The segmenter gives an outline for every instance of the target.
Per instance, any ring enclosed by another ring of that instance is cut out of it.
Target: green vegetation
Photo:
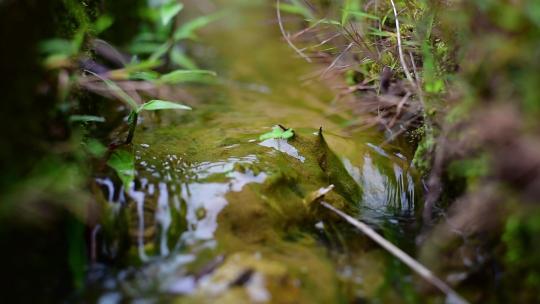
[[[540,281],[539,237],[540,229],[540,122],[540,3],[536,0],[481,0],[459,1],[402,0],[279,0],[275,1],[173,0],[22,0],[0,2],[0,61],[6,77],[0,123],[5,143],[0,150],[0,243],[6,263],[5,276],[14,280],[5,297],[13,302],[129,301],[172,302],[353,302],[440,303],[460,300],[447,297],[455,292],[472,303],[539,302]],[[320,205],[322,201],[364,222],[422,264],[444,283],[440,294],[414,274],[390,254]]]
[[[299,15],[305,25],[291,41],[307,56],[317,56],[327,68],[322,75],[339,75],[346,85],[339,97],[353,99],[351,110],[363,118],[355,118],[346,124],[351,129],[377,126],[387,132],[387,138],[382,145],[401,140],[412,142],[416,148],[413,163],[426,177],[427,194],[423,216],[427,241],[420,247],[423,259],[442,274],[463,271],[465,278],[456,282],[457,286],[470,284],[471,277],[484,275],[489,267],[500,267],[502,280],[513,287],[487,295],[476,291],[469,294],[474,301],[495,301],[498,296],[510,300],[518,296],[521,302],[537,301],[534,290],[538,288],[535,246],[532,236],[535,232],[535,220],[530,218],[519,220],[524,211],[536,213],[539,193],[533,189],[540,176],[535,166],[540,160],[533,151],[540,141],[538,134],[538,72],[540,60],[538,48],[540,6],[534,0],[512,1],[477,1],[445,2],[423,1],[318,1],[310,10],[311,14],[319,13],[318,17],[307,17],[303,3],[291,2],[282,12]],[[467,266],[455,260],[453,267],[437,265],[441,256],[453,254],[470,246],[459,242],[461,238],[491,252],[488,256],[489,261]],[[488,289],[498,284],[497,279],[487,276],[483,282]],[[522,266],[526,264],[533,268],[529,276]],[[531,260],[526,257],[525,251],[529,252]]]
[[[125,141],[126,144],[130,144],[133,139],[138,120],[139,114],[143,111],[172,110],[191,110],[190,107],[169,101],[159,100],[151,100],[140,105],[138,105],[136,101],[113,82],[100,76],[97,73],[89,72],[104,82],[114,95],[116,96],[128,106],[131,110],[128,117],[128,121],[129,129],[127,137]],[[163,76],[166,82],[172,82],[170,74],[168,74]],[[186,75],[193,75],[193,71],[178,71],[176,73],[183,72],[187,72],[189,73],[181,73]],[[95,121],[95,119],[87,116],[82,116],[91,120]],[[184,76],[179,82],[188,78]],[[196,71],[195,74],[199,74]],[[193,76],[189,79],[193,79]]]
[[[263,141],[269,139],[288,139],[293,137],[294,135],[294,130],[292,129],[288,129],[284,127],[280,126],[273,126],[272,131],[264,134],[259,137],[259,140]]]
[[[45,286],[46,272],[56,272],[51,268],[60,268],[62,275],[47,288],[37,288],[35,294],[52,302],[63,301],[73,289],[83,290],[89,260],[86,230],[92,220],[87,211],[93,207],[89,183],[97,168],[105,163],[115,170],[127,190],[130,186],[135,174],[133,153],[130,147],[114,148],[120,142],[131,143],[139,116],[142,112],[164,110],[191,110],[188,106],[147,95],[143,97],[126,91],[124,84],[130,80],[140,86],[151,85],[158,87],[173,86],[191,83],[213,83],[216,73],[200,69],[185,53],[184,41],[196,38],[196,32],[220,16],[210,15],[182,22],[179,14],[183,5],[175,0],[152,7],[143,1],[117,1],[100,5],[97,1],[57,0],[32,4],[28,1],[0,4],[3,18],[2,27],[11,31],[13,35],[2,32],[2,37],[14,44],[5,50],[16,49],[19,38],[16,33],[20,30],[21,47],[27,50],[19,57],[2,54],[2,66],[12,68],[5,60],[24,63],[11,72],[17,75],[7,83],[6,90],[13,90],[12,105],[2,112],[2,127],[14,130],[2,152],[2,162],[7,170],[2,175],[0,217],[3,223],[0,228],[3,249],[12,246],[16,253],[24,247],[12,242],[17,234],[33,235],[26,240],[32,243],[34,238],[45,238],[48,233],[60,234],[59,240],[51,240],[52,247],[45,249],[42,241],[36,241],[35,252],[25,253],[29,268],[43,269],[40,275],[25,274],[29,285]],[[128,110],[128,135],[117,134],[108,139],[109,133],[121,125],[117,114],[97,96],[83,89],[122,101]],[[151,53],[125,53],[141,42],[141,35],[161,44],[160,50],[153,48]],[[136,36],[116,35],[130,32],[119,28],[116,23],[136,18],[136,26],[142,28]],[[29,299],[28,287],[21,283],[16,285],[7,297],[15,296],[19,299]],[[12,262],[6,271],[23,275],[27,269]],[[34,14],[36,25],[22,24],[24,14]],[[114,37],[123,36],[117,41],[104,42],[97,37]],[[104,83],[103,89],[93,91],[91,85]],[[121,48],[112,47],[112,43],[126,44],[126,40],[133,40]],[[50,263],[42,261],[52,255],[59,257]],[[145,98],[148,102],[140,103],[140,98]]]

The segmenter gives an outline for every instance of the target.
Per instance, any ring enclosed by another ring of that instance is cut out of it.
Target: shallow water
[[[110,172],[101,175],[95,180],[99,188],[97,197],[104,207],[104,219],[94,230],[92,243],[96,260],[89,273],[87,297],[105,304],[137,299],[143,303],[166,301],[193,302],[250,302],[305,303],[352,302],[357,300],[402,302],[416,299],[409,272],[386,253],[343,222],[321,210],[313,211],[304,205],[309,194],[332,183],[337,186],[327,199],[374,226],[392,241],[413,254],[419,188],[407,147],[391,146],[382,149],[376,145],[383,141],[382,135],[372,131],[354,134],[345,134],[342,129],[349,115],[333,108],[329,81],[317,79],[303,80],[318,67],[297,58],[281,39],[272,8],[239,1],[236,6],[228,2],[229,15],[201,35],[201,59],[205,67],[219,72],[219,84],[188,89],[198,102],[190,113],[166,113],[158,120],[144,116],[146,127],[138,129],[133,146],[136,158],[137,178],[131,189],[123,189]],[[260,142],[259,137],[277,124],[295,129],[296,137],[288,140],[271,139]],[[319,127],[323,128],[324,139],[332,152],[328,152],[320,142]]]

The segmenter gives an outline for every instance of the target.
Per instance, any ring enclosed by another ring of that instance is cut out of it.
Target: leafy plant
[[[170,63],[174,65],[192,70],[198,69],[197,65],[187,56],[180,45],[181,41],[189,39],[197,39],[196,31],[221,17],[220,13],[201,16],[184,23],[173,22],[183,8],[184,5],[175,0],[170,0],[157,6],[146,9],[143,14],[145,19],[149,22],[149,26],[144,27],[140,34],[133,41],[129,49],[133,54],[148,56],[143,62],[149,60],[154,61],[158,61],[164,57],[168,57]]]
[[[169,101],[159,100],[151,100],[141,105],[140,105],[114,82],[90,71],[88,72],[104,82],[114,95],[126,104],[131,110],[128,119],[129,131],[125,143],[131,143],[135,132],[139,113],[143,111],[170,110],[192,110],[188,106]]]

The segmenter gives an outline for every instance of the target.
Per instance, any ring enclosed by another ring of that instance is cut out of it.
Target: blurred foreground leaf
[[[217,75],[215,72],[206,70],[177,70],[170,73],[160,76],[160,82],[167,84],[173,84],[189,82],[194,82],[205,83],[212,82]]]
[[[191,107],[169,101],[159,100],[152,100],[150,101],[145,103],[139,108],[138,112],[145,110],[147,111],[164,110],[168,109],[183,110],[191,110]]]
[[[170,23],[170,22],[183,8],[183,4],[180,3],[175,0],[172,0],[167,3],[163,4],[160,8],[160,17],[162,25],[166,25]]]
[[[133,154],[127,151],[123,150],[116,150],[109,159],[107,163],[110,167],[114,169],[121,180],[123,184],[125,189],[129,188],[135,176],[135,171],[134,158]]]
[[[220,18],[221,14],[214,14],[210,15],[207,15],[199,17],[189,21],[181,26],[174,32],[173,37],[174,41],[178,41],[184,39],[195,39],[196,37],[195,31],[203,27]]]
[[[72,122],[105,122],[105,118],[97,116],[89,115],[72,115],[68,118]]]

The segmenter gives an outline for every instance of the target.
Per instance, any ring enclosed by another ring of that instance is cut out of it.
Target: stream
[[[136,163],[136,180],[129,189],[124,189],[111,170],[96,174],[95,193],[104,215],[92,231],[92,253],[95,260],[89,271],[84,299],[106,304],[133,301],[140,303],[174,302],[183,303],[306,303],[414,302],[418,295],[413,285],[413,276],[408,269],[356,230],[326,211],[310,207],[309,194],[332,184],[336,186],[324,199],[370,225],[399,247],[414,256],[421,189],[418,178],[411,166],[410,147],[395,145],[377,146],[385,139],[381,133],[373,130],[351,133],[343,132],[350,115],[333,103],[332,80],[309,77],[322,67],[299,59],[281,37],[272,6],[250,5],[248,1],[237,1],[237,5],[229,3],[227,16],[207,28],[201,35],[197,52],[204,67],[218,72],[218,84],[190,87],[187,92],[194,97],[193,111],[160,113],[158,118],[148,115],[136,133],[133,145]],[[296,130],[293,139],[259,139],[277,124]]]

